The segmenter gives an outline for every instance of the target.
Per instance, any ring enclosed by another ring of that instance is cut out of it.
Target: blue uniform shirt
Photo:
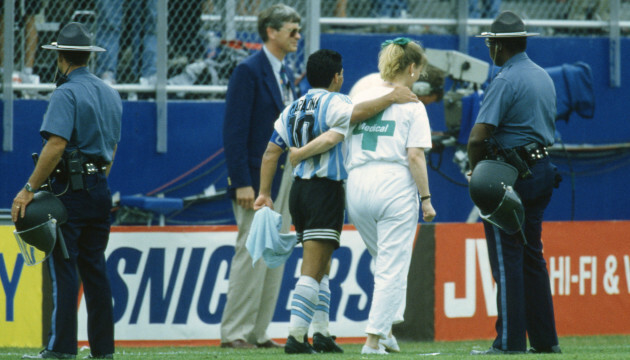
[[[118,92],[88,71],[86,67],[80,67],[71,72],[68,76],[69,80],[60,86],[53,92],[39,133],[46,139],[52,134],[67,139],[66,153],[76,150],[92,158],[96,158],[108,163],[112,161],[114,148],[121,138],[122,101]]]
[[[546,71],[529,59],[526,53],[522,52],[509,59],[491,82],[484,97],[476,122],[494,125],[495,129],[494,135],[503,148],[512,148],[535,142],[547,147],[554,143],[556,104],[556,95],[554,85],[552,80]]]

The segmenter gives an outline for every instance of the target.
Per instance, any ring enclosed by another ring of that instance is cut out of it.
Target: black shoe
[[[526,352],[522,351],[506,351],[491,347],[490,349],[486,350],[472,350],[469,355],[500,355],[519,354],[523,354]]]
[[[298,342],[293,336],[289,335],[286,343],[284,349],[285,353],[290,354],[315,354],[316,352],[310,344],[309,344],[307,335],[304,335],[304,342]]]
[[[334,336],[325,336],[318,332],[313,334],[313,347],[315,351],[323,353],[344,353],[343,349],[338,346],[335,341],[336,337]]]
[[[535,354],[546,353],[552,353],[561,354],[562,352],[559,346],[560,345],[555,345],[548,348],[541,348],[537,349],[535,348],[531,348],[526,352],[529,353]]]
[[[22,359],[75,359],[76,356],[74,354],[70,354],[51,351],[46,349],[43,349],[39,354],[35,355],[24,355],[23,354]]]
[[[112,354],[98,355],[94,355],[90,353],[90,354],[84,357],[83,359],[114,359],[114,355]]]

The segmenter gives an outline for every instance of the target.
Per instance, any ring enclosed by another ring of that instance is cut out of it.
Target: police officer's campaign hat
[[[104,48],[92,45],[92,38],[90,33],[83,24],[76,22],[71,22],[63,27],[59,34],[56,42],[53,42],[49,45],[43,45],[42,48],[52,50],[70,51],[93,52],[103,52],[107,50]]]
[[[503,11],[496,18],[491,25],[490,32],[483,32],[475,37],[494,38],[503,38],[526,37],[539,35],[539,33],[527,33],[523,20],[515,13],[511,11]]]

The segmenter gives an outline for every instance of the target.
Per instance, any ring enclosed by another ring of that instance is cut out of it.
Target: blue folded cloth
[[[279,234],[282,223],[281,215],[268,207],[264,207],[255,213],[246,244],[246,246],[252,258],[252,266],[262,257],[269,268],[276,268],[286,262],[297,242],[297,238],[295,234]]]
[[[554,82],[557,96],[557,113],[556,120],[564,120],[568,122],[570,115],[574,111],[583,118],[590,119],[594,117],[595,97],[593,87],[593,78],[590,65],[583,62],[578,62],[571,64],[565,64],[555,67],[545,68]]]

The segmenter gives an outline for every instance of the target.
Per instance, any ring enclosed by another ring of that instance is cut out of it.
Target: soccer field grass
[[[315,357],[330,359],[367,359],[380,357],[375,355],[368,356],[360,354],[361,344],[342,344],[345,354],[297,355],[285,355],[282,350],[271,349],[243,350],[223,349],[219,347],[146,347],[142,348],[124,347],[117,347],[115,359],[176,359],[180,360],[193,359],[244,359],[277,360],[280,356],[289,359],[311,359]],[[630,359],[630,336],[620,336],[566,337],[560,338],[560,345],[564,354],[547,354],[543,355],[529,354],[508,356],[512,360],[548,358],[603,360],[604,359]],[[471,357],[469,354],[472,349],[487,349],[491,343],[488,339],[479,341],[443,342],[400,342],[401,352],[389,355],[385,358],[406,359],[432,358],[441,359],[459,359]],[[36,354],[39,349],[10,348],[0,348],[0,359],[19,359],[23,353]],[[88,355],[88,350],[81,350],[76,358],[82,358]]]

